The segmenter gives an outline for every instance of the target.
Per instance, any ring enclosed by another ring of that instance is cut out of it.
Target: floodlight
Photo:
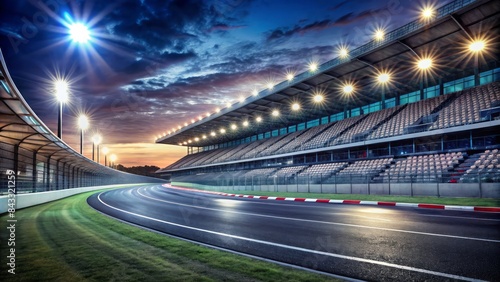
[[[257,96],[259,92],[255,89],[252,91],[252,95],[254,96]]]
[[[429,19],[433,17],[435,12],[434,7],[430,6],[426,6],[428,7],[423,7],[421,11],[421,15],[423,19]]]
[[[292,110],[295,111],[296,111],[300,109],[300,105],[297,103],[293,103],[292,106]]]
[[[485,41],[481,40],[475,40],[469,44],[469,50],[472,52],[478,52],[483,51],[486,45]]]
[[[324,96],[320,94],[316,94],[313,98],[314,102],[319,103],[323,101],[324,100]]]
[[[210,134],[212,136],[216,136],[216,134],[213,130]]]
[[[273,110],[272,113],[272,115],[276,117],[279,116],[280,112],[277,110]]]
[[[385,35],[385,31],[382,29],[377,29],[375,32],[374,36],[377,41],[380,41],[384,39]]]
[[[424,58],[424,59],[419,60],[417,64],[418,68],[422,70],[425,70],[431,67],[432,67],[432,63],[433,63],[432,59],[428,58]]]
[[[274,88],[274,84],[272,82],[268,82],[267,85],[266,85],[269,90],[272,90]]]
[[[314,72],[318,70],[318,64],[315,62],[311,62],[308,67],[311,72]]]
[[[197,136],[195,139],[196,143],[197,142],[200,140]]]
[[[102,141],[102,139],[101,135],[97,134],[95,134],[92,138],[92,140],[95,145],[99,145]]]
[[[346,84],[348,85],[344,85],[343,88],[343,92],[346,94],[351,94],[354,90],[354,86],[350,84]]]
[[[60,80],[55,82],[55,92],[57,100],[61,103],[66,103],[68,100],[68,86],[67,82]]]
[[[107,147],[103,147],[102,151],[106,156],[109,152],[109,149]]]
[[[232,124],[231,127],[232,130],[236,130],[237,128],[238,127],[234,124]]]
[[[69,28],[69,32],[72,39],[74,41],[78,43],[86,43],[90,38],[90,33],[88,29],[84,24],[80,23],[74,23],[76,24],[72,24]]]
[[[262,123],[262,119],[259,115],[257,118],[256,116],[256,122],[260,123],[261,121]]]
[[[294,74],[293,73],[289,73],[286,75],[286,79],[289,81],[292,81],[294,78]]]
[[[221,127],[220,132],[222,134],[226,133],[226,131],[223,127],[222,129]]]
[[[383,84],[388,82],[390,79],[390,75],[387,73],[381,73],[377,78],[378,82]]]
[[[348,55],[348,49],[345,47],[340,47],[339,50],[339,56],[342,58],[346,58]]]
[[[88,128],[89,124],[89,122],[87,116],[86,116],[82,114],[82,115],[79,116],[78,121],[78,127],[82,130],[86,130]]]
[[[244,127],[248,127],[249,126],[249,122],[248,121],[244,121],[243,124]]]

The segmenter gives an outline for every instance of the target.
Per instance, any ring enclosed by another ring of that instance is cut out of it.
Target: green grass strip
[[[1,226],[0,234],[1,266],[0,281],[220,281],[335,281],[330,277],[285,267],[201,246],[138,228],[118,221],[103,215],[92,209],[86,202],[87,197],[96,192],[89,192],[48,203],[16,211],[16,233],[15,241],[16,267],[14,275],[8,273],[7,258],[9,251],[7,244],[9,233],[6,228],[7,214],[0,216]]]
[[[500,199],[482,198],[453,198],[414,196],[415,197],[405,196],[381,195],[351,194],[332,194],[310,193],[282,192],[255,191],[235,190],[225,190],[221,191],[217,190],[219,192],[234,194],[246,194],[250,195],[273,196],[291,197],[300,198],[309,198],[328,199],[351,200],[378,201],[413,203],[441,204],[446,205],[475,206],[496,207],[500,207]]]

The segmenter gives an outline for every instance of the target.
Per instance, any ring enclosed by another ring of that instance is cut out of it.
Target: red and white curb
[[[239,194],[234,194],[195,189],[179,187],[175,187],[168,184],[164,184],[163,187],[174,189],[190,191],[213,194],[230,197],[245,198],[253,199],[285,201],[304,202],[326,203],[337,204],[365,205],[386,206],[421,208],[433,209],[450,210],[485,212],[500,212],[500,207],[487,207],[465,206],[450,205],[430,204],[406,203],[389,202],[379,201],[346,200],[323,199],[307,198],[280,197],[270,196],[263,196]]]

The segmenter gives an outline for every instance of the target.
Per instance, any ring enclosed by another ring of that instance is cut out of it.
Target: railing
[[[15,193],[28,193],[112,184],[155,182],[163,182],[163,180],[156,178],[140,176],[122,172],[99,164],[81,155],[52,133],[48,127],[38,118],[19,92],[9,74],[4,60],[0,53],[0,195],[9,193],[9,188],[15,186]]]
[[[384,174],[375,173],[355,174],[302,174],[298,175],[254,176],[250,177],[240,176],[232,176],[228,174],[216,176],[208,174],[203,176],[185,176],[172,178],[172,184],[177,185],[214,190],[225,190],[250,191],[257,192],[262,191],[285,192],[320,193],[351,194],[376,194],[422,196],[470,197],[500,198],[500,171],[490,171],[486,170],[468,173],[447,172],[390,173]]]

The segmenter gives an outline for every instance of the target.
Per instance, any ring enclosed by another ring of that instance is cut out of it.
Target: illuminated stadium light
[[[206,113],[206,117],[210,117],[211,114],[208,112]]]
[[[188,140],[188,143],[192,143],[192,140]]]
[[[259,116],[257,117],[256,118],[256,122],[258,123],[262,122],[262,118]]]
[[[200,139],[197,137],[195,137],[194,141],[195,139],[195,142],[198,142]]]
[[[387,73],[383,73],[379,74],[377,78],[378,82],[384,84],[390,81],[390,75]]]
[[[273,110],[272,112],[272,116],[275,116],[276,117],[280,115],[280,112],[277,110]]]
[[[345,95],[346,94],[351,94],[354,90],[354,86],[351,84],[346,84],[348,85],[344,85],[342,89]]]
[[[179,130],[182,128],[179,124],[178,127]]]
[[[259,92],[257,92],[259,91],[255,89],[252,91],[252,95],[255,96],[257,96]]]
[[[90,32],[86,26],[84,24],[80,23],[73,23],[69,28],[69,33],[71,38],[74,42],[81,43],[85,43],[90,40]]]
[[[246,98],[242,96],[240,96],[239,101],[241,103],[243,103],[244,102]]]
[[[248,121],[244,121],[243,124],[244,127],[248,127],[249,126],[249,122]]]
[[[207,137],[208,136],[204,135],[203,134],[202,139],[207,139]]]
[[[347,47],[340,47],[338,51],[340,58],[344,58],[348,57],[348,51]]]
[[[55,92],[57,100],[61,103],[66,103],[68,100],[68,86],[67,82],[62,80],[59,80],[55,82]]]
[[[198,116],[198,120],[200,121],[204,118],[201,116],[202,115]]]
[[[226,108],[231,108],[232,105],[231,102],[227,102],[226,104]]]
[[[322,94],[318,93],[319,94],[315,94],[313,98],[313,101],[317,103],[321,103],[324,99],[324,96]]]
[[[178,143],[179,147],[180,146],[184,145],[182,143]]]
[[[215,112],[218,113],[222,110],[220,108],[216,108]]]
[[[187,142],[185,141],[182,143],[185,145],[187,145]]]
[[[286,78],[289,82],[293,80],[295,76],[292,72],[288,72],[286,75]]]
[[[222,129],[221,127],[220,132],[222,134],[226,133],[226,131],[223,127]]]
[[[185,121],[184,126],[188,126],[188,123],[186,122]]]
[[[171,133],[171,131],[166,132],[170,135]]]
[[[384,39],[385,35],[385,31],[383,29],[379,28],[375,30],[374,36],[375,40],[380,41]]]
[[[421,18],[425,20],[430,19],[434,16],[435,10],[433,6],[426,6],[421,9]]]
[[[82,130],[86,130],[89,126],[89,121],[87,116],[82,114],[78,118],[78,128]]]
[[[472,52],[476,52],[474,53],[480,52],[484,50],[486,46],[486,44],[484,40],[475,40],[469,44],[469,50]]]
[[[92,137],[92,141],[95,145],[99,145],[102,141],[102,136],[98,134],[96,134]]]
[[[112,163],[116,162],[117,158],[118,157],[114,154],[110,155],[110,160]]]
[[[216,136],[216,133],[213,131],[209,134],[214,137]]]
[[[191,123],[195,123],[195,120],[193,119],[191,119]]]
[[[266,85],[266,87],[270,90],[272,90],[274,87],[274,83],[272,82],[268,82]]]
[[[292,108],[293,111],[298,111],[300,108],[300,104],[296,103],[293,103],[291,108]]]
[[[433,62],[432,59],[428,58],[426,58],[419,60],[417,63],[418,68],[421,70],[426,70],[432,67]]]
[[[318,70],[318,63],[316,62],[310,62],[308,66],[309,70],[312,72],[314,72]]]
[[[236,130],[237,128],[236,124],[232,124],[231,127],[232,130]]]

